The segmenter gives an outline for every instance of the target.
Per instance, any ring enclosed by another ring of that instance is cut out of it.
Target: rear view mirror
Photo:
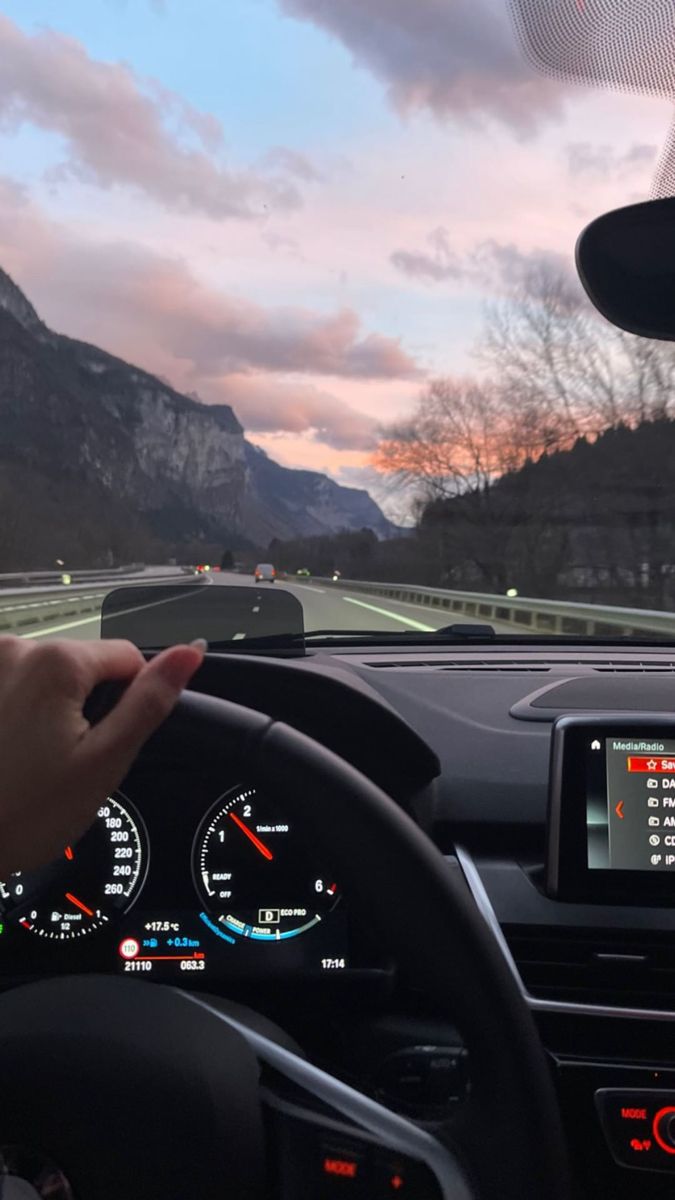
[[[675,340],[675,197],[629,206],[606,214],[593,221],[582,233],[577,243],[576,260],[579,277],[592,303],[607,320],[630,333],[661,340]]]

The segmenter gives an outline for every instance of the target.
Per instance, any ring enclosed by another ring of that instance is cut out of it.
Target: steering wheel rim
[[[290,815],[307,823],[333,866],[351,906],[368,913],[378,933],[399,962],[436,1000],[446,1003],[465,1040],[469,1056],[471,1087],[458,1117],[435,1132],[466,1169],[469,1187],[486,1200],[522,1200],[523,1195],[569,1200],[567,1156],[551,1072],[534,1021],[495,940],[471,898],[427,836],[397,804],[349,764],[303,734],[260,713],[220,699],[186,691],[171,717],[149,743],[150,753],[168,747],[221,755],[230,772],[234,759],[243,776],[265,791],[281,793]],[[10,1061],[22,1088],[28,1087],[17,1046],[30,1057],[31,1020],[42,1048],[52,1009],[63,1022],[65,1009],[52,1001],[63,979],[16,989],[0,997],[0,1073]],[[146,993],[171,992],[188,1011],[202,1010],[213,1033],[214,1004],[186,1005],[185,994],[138,982],[132,989],[152,1008]],[[7,1100],[0,1097],[0,1130],[8,1115]],[[240,1070],[250,1078],[250,1069],[237,1049]],[[72,987],[73,1004],[88,989]],[[128,981],[111,980],[110,995]],[[256,1195],[253,1170],[246,1195]],[[100,1037],[110,1032],[104,1021]],[[31,992],[28,1005],[20,995]],[[248,1140],[256,1146],[257,1131]]]

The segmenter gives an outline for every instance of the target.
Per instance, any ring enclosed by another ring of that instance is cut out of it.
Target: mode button
[[[594,1094],[607,1144],[614,1157],[621,1165],[650,1170],[675,1172],[675,1092],[643,1090],[600,1089]]]

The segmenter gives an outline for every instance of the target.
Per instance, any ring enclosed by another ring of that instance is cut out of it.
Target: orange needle
[[[68,892],[64,894],[66,899],[90,917],[94,917],[95,913],[73,894]]]
[[[245,824],[236,814],[231,812],[229,816],[248,838],[260,853],[270,862],[273,858],[273,854]]]
[[[72,861],[74,857],[74,853],[73,852],[72,847],[68,846],[64,850],[65,856],[68,860]]]

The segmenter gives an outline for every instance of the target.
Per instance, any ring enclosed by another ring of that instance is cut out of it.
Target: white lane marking
[[[70,629],[95,622],[100,623],[100,613],[94,616],[43,629],[27,633],[18,635],[25,639],[41,637],[51,634],[66,631]]]
[[[428,625],[402,615],[351,597],[343,596],[345,602],[353,604],[381,615],[421,631],[430,632],[434,632],[434,627]],[[347,636],[350,630],[344,630]]]
[[[287,585],[289,585],[295,588],[299,588],[320,594],[325,594],[327,589],[323,589],[308,585],[302,584],[297,583],[293,581],[286,581]]]
[[[31,602],[31,603],[0,607],[0,613],[5,612],[23,611],[27,609],[51,607],[52,606],[60,606],[66,603],[78,603],[84,600],[96,599],[106,595],[108,593],[102,592],[91,594],[78,594],[67,596],[53,600]]]
[[[94,622],[102,622],[102,615],[100,611],[96,615],[44,629],[17,635],[27,639],[40,637],[65,631]],[[194,593],[187,590],[185,596],[181,595],[168,597],[113,614],[113,618],[127,615],[183,599]],[[100,593],[105,596],[109,593]]]

